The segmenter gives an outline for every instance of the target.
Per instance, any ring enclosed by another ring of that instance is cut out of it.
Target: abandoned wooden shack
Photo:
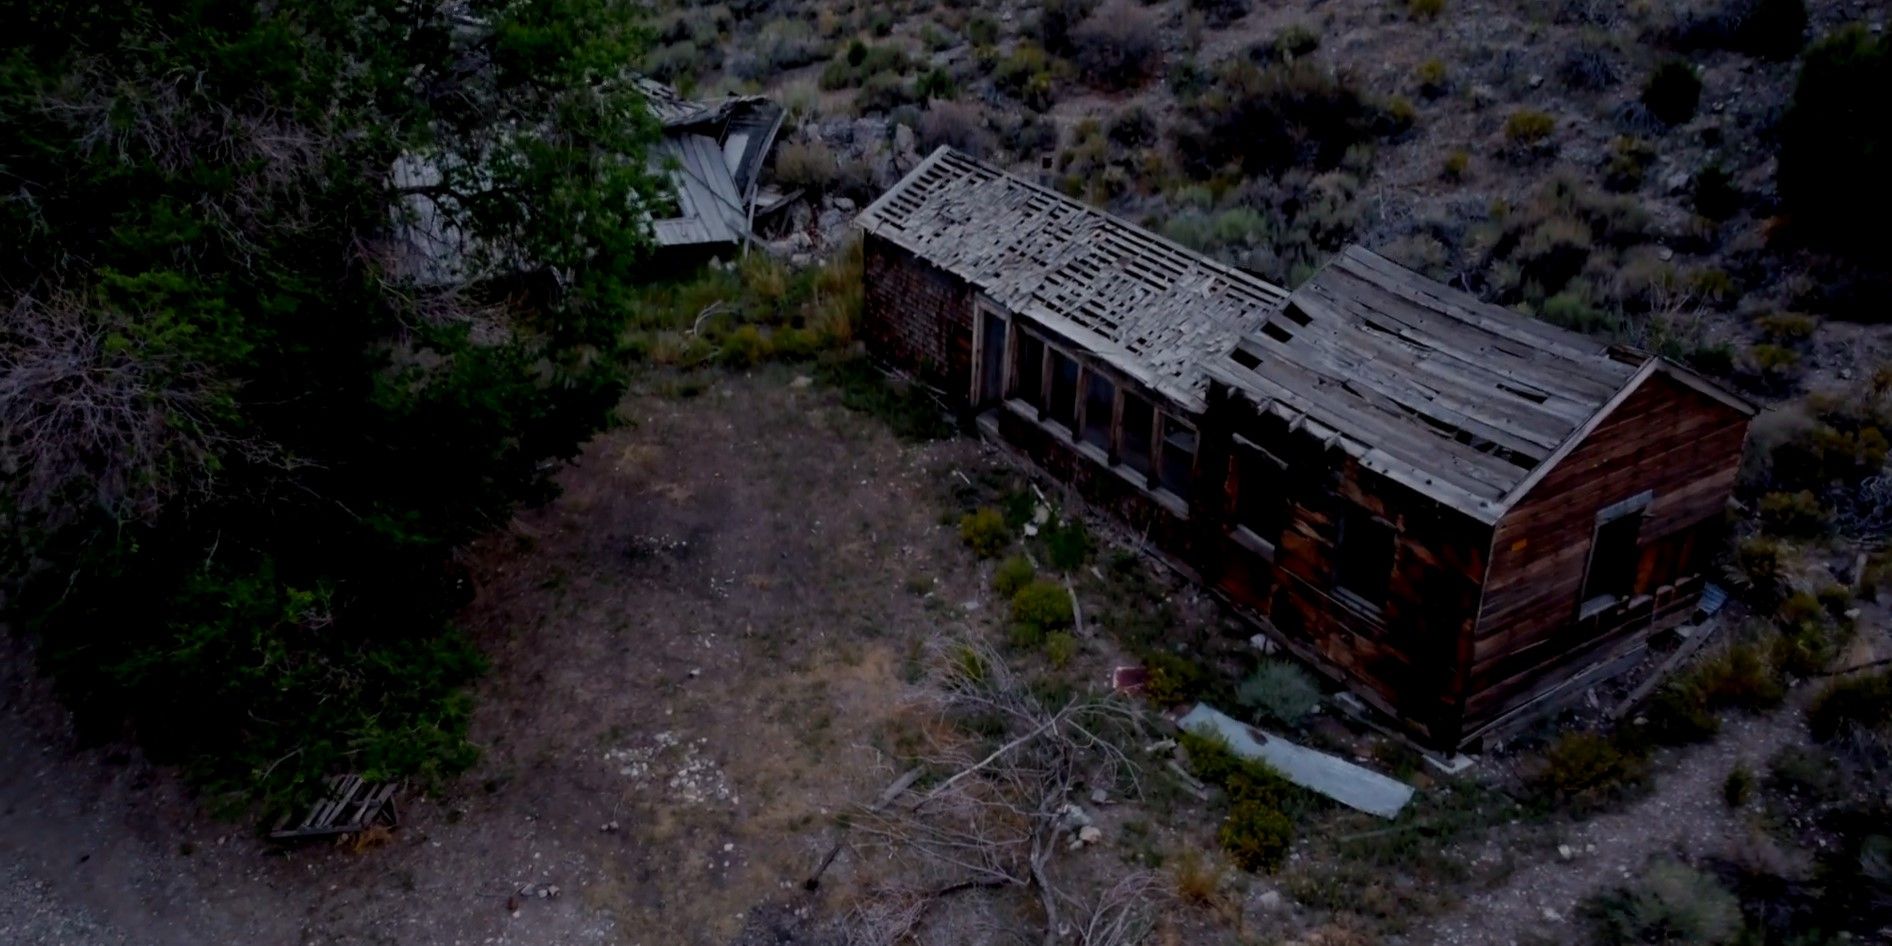
[[[866,282],[865,341],[876,356],[905,367],[962,402],[982,428],[1144,535],[1173,563],[1219,593],[1289,648],[1395,719],[1418,741],[1441,750],[1468,746],[1604,666],[1652,632],[1688,620],[1699,601],[1754,408],[1712,383],[1666,360],[1556,328],[1424,278],[1363,249],[1351,246],[1292,293],[1020,178],[942,147],[861,214]]]

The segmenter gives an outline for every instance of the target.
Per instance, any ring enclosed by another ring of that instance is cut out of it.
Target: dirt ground
[[[8,642],[0,683],[0,944],[530,944],[813,943],[818,922],[846,911],[853,867],[845,855],[817,894],[800,886],[830,844],[835,814],[874,795],[895,775],[887,740],[928,637],[1000,625],[981,565],[960,543],[944,498],[957,470],[974,476],[1002,461],[965,438],[919,445],[897,442],[879,421],[843,408],[836,393],[779,368],[663,384],[624,403],[625,425],[599,437],[560,478],[565,492],[547,507],[526,512],[468,554],[476,595],[466,614],[493,666],[478,687],[473,733],[482,761],[437,796],[407,799],[401,829],[366,850],[330,845],[274,850],[243,825],[209,816],[171,773],[123,747],[81,747],[22,646]],[[1722,805],[1718,786],[1737,761],[1753,769],[1805,731],[1794,702],[1771,717],[1730,719],[1716,741],[1659,759],[1654,793],[1619,810],[1552,830],[1497,831],[1462,848],[1470,878],[1503,878],[1408,931],[1399,942],[1467,944],[1582,942],[1575,905],[1662,854],[1716,854],[1749,820]],[[1240,934],[1198,907],[1165,927],[1196,931],[1172,942],[1275,942],[1319,926],[1321,915],[1289,901],[1247,918]],[[1255,904],[1277,882],[1233,877],[1233,902]],[[1164,839],[1162,846],[1207,842],[1212,818]],[[1122,808],[1115,821],[1177,816]],[[1105,850],[1128,858],[1129,840]]]
[[[325,845],[274,853],[242,827],[203,815],[168,773],[121,749],[76,749],[60,712],[16,645],[5,665],[0,737],[0,943],[279,944],[720,943],[793,921],[806,896],[798,886],[825,849],[834,807],[873,795],[891,776],[871,739],[885,715],[898,711],[909,644],[953,622],[984,593],[972,559],[940,520],[937,479],[981,450],[967,440],[905,448],[870,419],[843,409],[833,394],[775,370],[754,378],[718,377],[697,397],[631,397],[623,408],[628,424],[599,438],[561,479],[565,493],[547,508],[529,511],[472,554],[479,587],[468,615],[493,665],[480,687],[472,739],[485,750],[478,766],[439,796],[408,801],[403,825],[384,846],[359,854]]]

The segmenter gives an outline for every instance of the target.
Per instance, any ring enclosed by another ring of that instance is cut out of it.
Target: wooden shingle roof
[[[1752,406],[1675,364],[1538,321],[1423,277],[1361,247],[1348,247],[1292,294],[1096,209],[942,147],[860,215],[857,225],[974,286],[1003,308],[1038,321],[1187,408],[1204,409],[1210,382],[1357,458],[1361,465],[1480,521],[1493,522],[1622,399],[1653,374],[1664,373],[1736,410],[1752,413]]]
[[[1355,455],[1364,466],[1483,521],[1495,521],[1542,471],[1622,397],[1656,371],[1686,376],[1684,381],[1744,409],[1743,403],[1668,362],[1544,323],[1433,281],[1358,246],[1349,246],[1291,295],[1286,308],[1205,368],[1234,393]]]
[[[1117,368],[1179,403],[1201,409],[1208,385],[1202,366],[1281,309],[1287,293],[1261,279],[1205,257],[1104,212],[942,147],[861,214],[856,225],[966,281],[1004,308],[1030,318],[1078,343]]]

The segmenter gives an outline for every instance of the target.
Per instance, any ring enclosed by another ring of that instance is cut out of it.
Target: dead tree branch
[[[885,942],[884,936],[912,936],[927,923],[930,910],[954,892],[978,889],[1029,896],[1041,914],[1040,940],[1050,946],[1076,930],[1078,943],[1117,946],[1136,942],[1147,932],[1151,884],[1124,880],[1103,891],[1084,893],[1057,866],[1058,852],[1078,848],[1088,839],[1089,816],[1073,800],[1081,786],[1107,787],[1135,797],[1141,790],[1139,766],[1123,747],[1141,726],[1135,706],[1107,695],[1080,697],[1058,707],[1045,707],[1012,673],[998,653],[980,643],[959,642],[941,649],[936,661],[940,667],[925,698],[946,725],[929,743],[920,762],[925,770],[945,776],[912,802],[860,810],[853,826],[861,850],[887,859],[882,876],[895,877],[853,917],[858,943]]]

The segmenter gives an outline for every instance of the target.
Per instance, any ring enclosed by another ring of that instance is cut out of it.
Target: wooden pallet
[[[373,783],[351,774],[334,776],[327,780],[328,794],[312,805],[300,822],[292,824],[293,816],[285,817],[270,834],[271,839],[287,840],[355,833],[376,825],[391,827],[398,823],[398,814],[393,799],[399,783]]]

